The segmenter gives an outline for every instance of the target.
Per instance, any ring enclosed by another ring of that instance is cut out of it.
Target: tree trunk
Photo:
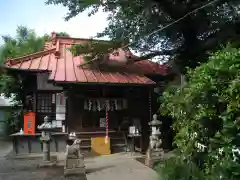
[[[181,30],[184,41],[184,46],[181,48],[179,56],[179,61],[183,63],[182,64],[178,64],[179,67],[182,72],[186,71],[183,68],[188,66],[193,67],[194,67],[198,64],[197,63],[195,60],[197,53],[196,55],[196,50],[199,45],[199,41],[197,38],[197,31],[194,20],[189,16],[183,21],[182,26],[179,28],[183,29]]]

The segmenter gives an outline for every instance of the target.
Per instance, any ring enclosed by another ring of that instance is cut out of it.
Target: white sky
[[[6,0],[3,2],[1,2],[0,11],[0,35],[9,35],[13,37],[15,36],[17,27],[20,25],[25,26],[31,29],[34,29],[37,35],[41,36],[45,34],[51,34],[52,31],[59,32],[64,32],[68,33],[71,37],[85,38],[95,37],[98,32],[102,32],[108,24],[107,19],[108,14],[101,11],[94,15],[88,18],[88,12],[84,12],[73,18],[68,21],[63,20],[68,10],[62,6],[50,5],[46,5],[44,0]],[[0,46],[3,42],[0,36]],[[139,55],[139,53],[133,52],[134,54]],[[108,39],[106,38],[100,38],[103,39]]]
[[[48,6],[44,4],[44,0],[23,0],[25,1],[17,0],[9,0],[1,2],[0,11],[0,35],[9,35],[14,36],[18,25],[22,25],[35,30],[38,35],[42,35],[46,33],[57,32],[66,32],[74,37],[88,38],[96,35],[97,32],[101,32],[107,25],[106,19],[107,15],[106,13],[100,12],[95,15],[91,17],[87,17],[87,12],[85,12],[72,19],[67,22],[64,19],[67,9],[61,6],[53,6],[55,5]]]

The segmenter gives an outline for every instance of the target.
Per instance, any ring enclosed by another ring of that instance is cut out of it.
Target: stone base
[[[153,157],[160,158],[164,156],[164,152],[161,148],[160,150],[154,151],[152,151],[151,156]]]
[[[151,168],[152,168],[154,163],[152,159],[150,159],[146,158],[145,161],[145,165]]]
[[[145,159],[145,165],[151,168],[153,168],[154,164],[157,162],[162,160],[164,158],[160,156],[156,157],[148,158]]]
[[[79,168],[85,168],[84,161],[83,159],[66,159],[65,166],[66,169]]]
[[[78,180],[87,180],[86,176],[86,172],[85,168],[81,168],[83,167],[79,168],[74,168],[68,169],[64,168],[64,175],[65,177],[72,176],[76,176],[80,179]]]
[[[47,167],[51,167],[56,166],[57,162],[55,161],[43,161],[42,163],[38,165],[38,167],[43,168]]]
[[[80,180],[87,180],[86,174],[85,176],[80,175],[76,176],[72,175],[73,176],[65,176],[64,179],[69,180],[77,180],[75,179]]]
[[[63,179],[68,180],[87,180],[87,178],[82,176],[67,176]]]

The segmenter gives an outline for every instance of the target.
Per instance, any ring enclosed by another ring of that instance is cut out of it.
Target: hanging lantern
[[[88,100],[88,110],[90,111],[92,108],[92,104],[91,100]]]
[[[101,105],[99,100],[97,100],[97,107],[98,111],[101,111]]]
[[[110,103],[110,110],[113,111],[114,109],[114,101],[111,100]]]
[[[105,105],[107,110],[109,111],[110,109],[110,104],[109,100],[106,100],[106,105]]]
[[[114,100],[115,109],[118,110],[118,100]]]

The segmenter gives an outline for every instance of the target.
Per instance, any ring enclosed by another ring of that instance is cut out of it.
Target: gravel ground
[[[2,158],[10,152],[12,151],[12,142],[10,141],[0,139],[0,158]]]
[[[104,156],[92,158],[87,158],[85,161],[87,173],[87,180],[130,180],[134,179],[141,180],[157,180],[157,174],[151,169],[145,166],[127,155],[112,155],[108,156]],[[34,159],[30,160],[22,159],[12,159],[0,158],[0,180],[60,180],[65,179],[63,175],[63,167],[61,162],[60,166],[48,168],[38,168],[38,164],[41,163],[41,159]],[[78,177],[72,177],[71,180],[78,180]]]
[[[19,159],[17,160],[1,158],[0,161],[0,179],[3,180],[59,180],[64,179],[63,176],[63,167],[45,168],[38,168],[38,164],[42,161],[36,159],[34,160]]]

